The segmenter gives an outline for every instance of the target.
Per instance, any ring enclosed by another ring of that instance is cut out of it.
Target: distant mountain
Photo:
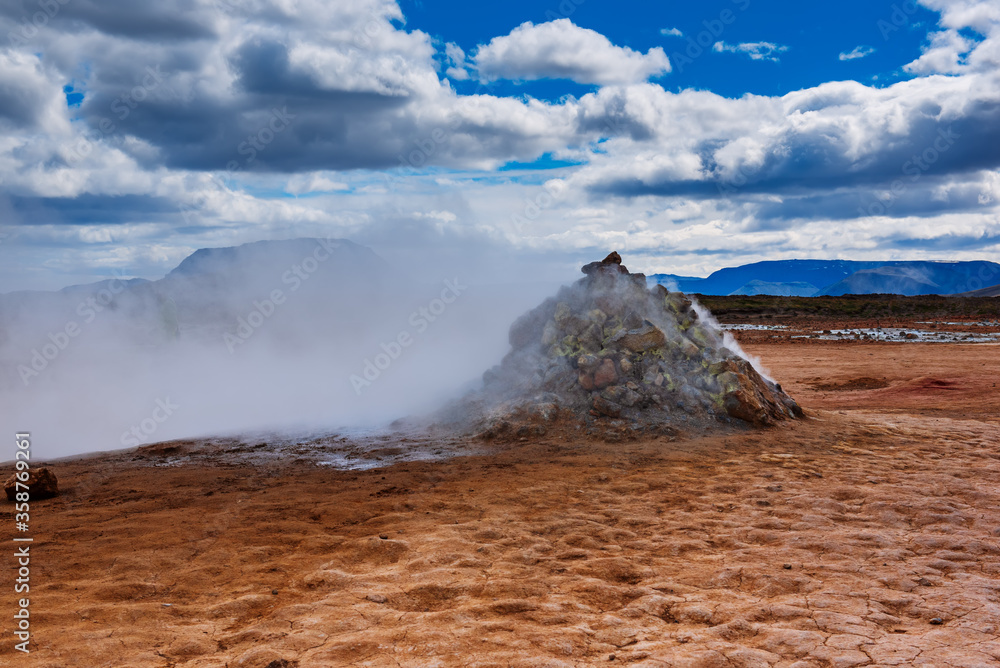
[[[675,286],[685,292],[712,295],[752,295],[763,294],[787,296],[803,296],[883,293],[904,295],[951,294],[967,291],[970,286],[979,285],[990,278],[1000,277],[1000,264],[984,261],[955,262],[903,261],[786,260],[762,262],[722,269],[704,279],[666,274],[656,274],[649,277],[650,281]]]
[[[839,260],[783,260],[779,261],[766,261],[734,267],[720,269],[706,278],[695,278],[667,275],[654,275],[650,277],[658,282],[666,284],[672,281],[676,283],[679,289],[685,292],[716,295],[727,295],[736,293],[752,281],[758,281],[766,283],[804,283],[812,286],[818,291],[824,287],[841,280],[860,270],[878,267],[885,263]]]
[[[257,242],[234,247],[201,249],[191,254],[161,280],[107,280],[52,292],[26,291],[0,295],[0,346],[20,347],[29,354],[49,333],[61,331],[70,323],[107,337],[120,335],[135,345],[156,345],[181,335],[223,341],[223,333],[234,331],[241,320],[271,320],[268,331],[293,343],[305,337],[358,338],[365,329],[368,308],[398,300],[392,287],[401,283],[397,270],[369,248],[347,240],[304,238],[290,240]],[[271,319],[270,315],[280,310],[283,317]],[[308,321],[308,332],[299,325]]]
[[[957,294],[956,296],[967,297],[1000,297],[1000,284],[976,290]]]
[[[759,295],[810,297],[815,295],[819,290],[815,285],[804,282],[769,282],[754,279],[730,294],[735,295],[745,295],[750,296]]]
[[[322,240],[313,238],[299,238],[295,239],[253,242],[234,247],[206,248],[197,250],[182,261],[177,267],[167,274],[166,279],[211,274],[237,276],[248,271],[256,275],[258,271],[265,271],[278,268],[287,269],[296,264],[300,264],[310,257],[322,264],[333,256],[337,265],[342,265],[346,262],[380,271],[386,269],[385,262],[369,248],[345,239]]]
[[[359,303],[364,300],[362,295],[391,281],[394,273],[393,268],[369,248],[344,239],[331,240],[310,238],[256,242],[234,247],[200,249],[191,254],[161,280],[153,282],[157,290],[176,301],[182,314],[187,313],[197,320],[210,319],[234,305],[241,309],[275,290],[289,294],[306,295],[310,301]]]
[[[887,263],[880,267],[858,271],[845,279],[823,289],[820,294],[835,296],[850,294],[897,294],[904,295],[953,294],[967,291],[970,286],[982,284],[981,276],[1000,276],[1000,264],[983,261],[957,262],[938,262],[916,261]]]

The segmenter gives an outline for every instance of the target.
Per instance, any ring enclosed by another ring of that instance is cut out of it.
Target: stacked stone
[[[555,422],[575,422],[593,432],[609,426],[639,434],[674,433],[687,427],[736,422],[762,426],[801,415],[801,408],[774,383],[760,375],[748,361],[726,347],[721,330],[701,317],[689,297],[657,285],[648,290],[644,274],[630,273],[617,253],[583,267],[584,278],[518,319],[510,329],[511,350],[500,365],[485,373],[483,390],[466,400],[464,408],[474,416],[486,437],[541,435]]]

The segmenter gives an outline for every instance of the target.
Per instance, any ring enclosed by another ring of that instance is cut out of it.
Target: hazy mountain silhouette
[[[684,292],[712,295],[747,294],[765,294],[797,296],[860,294],[891,294],[912,295],[961,293],[993,284],[1000,276],[1000,264],[984,261],[945,262],[919,261],[781,260],[767,261],[721,269],[704,278],[660,274],[652,275],[650,279],[668,286],[672,284]]]

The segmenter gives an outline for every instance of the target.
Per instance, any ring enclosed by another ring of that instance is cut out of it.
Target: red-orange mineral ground
[[[614,443],[583,441],[559,432],[511,443],[332,440],[272,457],[261,443],[173,443],[49,464],[59,478],[61,497],[32,504],[32,654],[14,651],[12,569],[0,593],[0,665],[97,667],[558,666],[851,668],[855,666],[1000,667],[1000,358],[996,346],[767,338],[756,333],[743,339],[807,415],[764,429]],[[355,462],[362,448],[374,448],[384,467],[343,471],[317,461]],[[428,461],[397,461],[412,447],[434,454],[472,453]],[[6,504],[3,525],[13,527],[13,505]]]

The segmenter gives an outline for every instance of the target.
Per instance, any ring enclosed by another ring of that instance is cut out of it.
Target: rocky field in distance
[[[798,322],[813,319],[833,320],[843,324],[856,324],[860,321],[879,320],[888,322],[939,319],[985,319],[1000,320],[1000,299],[989,297],[967,297],[932,295],[920,296],[882,295],[856,295],[809,297],[784,297],[763,295],[751,296],[739,295],[727,296],[695,295],[720,321],[726,323],[777,319],[775,320]]]

